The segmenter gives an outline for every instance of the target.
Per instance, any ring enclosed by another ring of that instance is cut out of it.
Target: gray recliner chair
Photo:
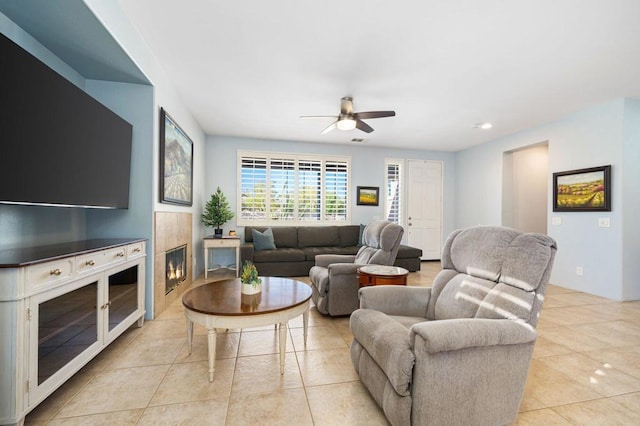
[[[314,264],[309,273],[312,291],[312,298],[319,312],[333,316],[348,315],[358,308],[359,304],[358,297],[359,284],[357,274],[357,268],[368,264],[393,265],[398,251],[404,230],[401,226],[387,221],[376,221],[367,225],[363,231],[362,240],[363,245],[356,255],[316,255]]]
[[[522,397],[536,338],[536,328],[556,250],[556,242],[548,236],[521,232],[507,228],[491,226],[479,226],[456,231],[446,241],[442,255],[442,271],[437,275],[431,288],[419,287],[380,286],[363,288],[359,291],[360,308],[351,314],[350,325],[354,338],[351,347],[352,362],[361,380],[393,425],[506,425],[515,420]]]

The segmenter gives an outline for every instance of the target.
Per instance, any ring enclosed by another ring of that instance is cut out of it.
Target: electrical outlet
[[[611,227],[610,218],[606,217],[604,218],[598,218],[598,226],[601,227]]]
[[[560,217],[552,217],[552,225],[557,226],[561,225],[562,223],[562,218]]]
[[[584,267],[578,266],[580,267],[576,267],[576,275],[579,276],[583,276],[584,273],[583,268]]]

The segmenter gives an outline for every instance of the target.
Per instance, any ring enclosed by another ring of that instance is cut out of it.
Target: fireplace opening
[[[186,267],[186,245],[184,245],[167,251],[166,254],[165,294],[168,294],[176,288],[181,283],[186,280],[187,276]]]

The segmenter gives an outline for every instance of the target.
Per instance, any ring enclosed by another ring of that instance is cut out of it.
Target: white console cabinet
[[[144,301],[146,241],[138,239],[107,239],[81,241],[50,246],[0,251],[0,396],[0,424],[22,424],[27,413],[40,403],[134,323],[142,326],[145,312]]]

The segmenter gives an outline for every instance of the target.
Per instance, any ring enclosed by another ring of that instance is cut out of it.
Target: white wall
[[[384,164],[385,158],[404,159],[417,159],[440,160],[444,162],[444,216],[443,232],[445,238],[454,228],[453,220],[455,165],[453,153],[429,151],[403,150],[388,148],[376,148],[360,145],[348,145],[309,143],[215,136],[208,136],[205,150],[206,164],[205,199],[206,201],[219,185],[234,211],[236,206],[237,150],[250,150],[288,153],[289,152],[351,156],[351,224],[367,223],[376,218],[384,218],[383,202],[378,206],[356,206],[355,199],[357,186],[378,186],[383,194],[385,174]],[[232,228],[238,230],[239,235],[243,235],[243,228],[236,225],[236,217],[224,227],[225,232]]]
[[[624,224],[623,241],[623,256],[622,260],[623,270],[623,282],[622,299],[627,300],[635,300],[640,299],[640,222],[638,218],[640,214],[640,100],[625,99],[625,108],[623,146],[623,168],[622,172],[623,190],[625,195],[622,212]]]
[[[503,157],[503,197],[502,224],[526,232],[534,232],[546,234],[547,230],[548,160],[548,144],[544,143],[506,153]]]
[[[638,118],[638,108],[625,110],[625,99],[617,99],[570,115],[557,121],[457,153],[455,224],[460,227],[482,224],[501,224],[502,153],[545,140],[549,141],[549,173],[548,216],[562,219],[562,226],[553,226],[549,218],[548,234],[557,240],[558,249],[551,282],[571,288],[619,300],[632,297],[628,291],[623,291],[632,281],[637,283],[640,277],[637,270],[629,270],[623,279],[623,200],[627,200],[636,195],[630,188],[623,188],[623,124],[627,118]],[[552,213],[551,208],[551,173],[555,172],[612,164],[612,212]],[[629,151],[637,151],[631,140],[637,145],[637,126],[634,135],[630,135],[629,143],[624,145]],[[611,221],[611,228],[598,228],[598,217],[608,217]],[[577,266],[583,266],[585,276],[576,276]],[[637,236],[627,244],[637,243]]]

